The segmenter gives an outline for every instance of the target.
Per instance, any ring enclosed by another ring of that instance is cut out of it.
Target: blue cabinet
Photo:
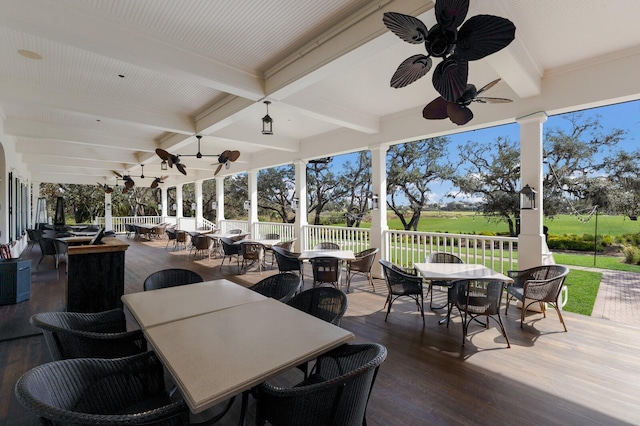
[[[31,260],[11,259],[5,259],[0,261],[0,305],[15,304],[30,299],[31,272]]]

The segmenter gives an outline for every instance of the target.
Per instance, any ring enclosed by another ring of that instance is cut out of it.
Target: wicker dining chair
[[[566,266],[558,265],[542,265],[519,271],[507,271],[507,275],[514,280],[514,283],[507,286],[507,293],[505,315],[507,315],[510,300],[514,298],[523,303],[521,314],[521,327],[522,329],[527,308],[538,301],[542,313],[546,318],[546,304],[552,305],[555,309],[566,333],[567,328],[558,305],[558,299],[563,286],[564,281],[570,270]]]
[[[421,314],[423,323],[424,323],[424,308],[423,281],[421,277],[407,273],[400,267],[384,260],[378,260],[382,266],[388,291],[388,294],[385,303],[385,307],[387,307],[387,312],[385,316],[385,322],[390,312],[393,302],[400,297],[407,296],[414,300]]]
[[[240,257],[241,249],[240,245],[237,245],[233,239],[225,237],[220,237],[220,243],[222,247],[223,257],[219,268],[221,269],[224,264],[225,259],[229,258],[229,264],[234,256],[235,256],[237,262],[238,272],[240,274]]]
[[[375,381],[379,367],[386,358],[387,350],[383,345],[374,344],[345,344],[317,358],[315,373],[300,383],[290,388],[276,387],[267,382],[257,387],[256,424],[287,425],[322,426],[331,425],[366,425],[366,409]]]
[[[147,291],[196,283],[202,282],[205,280],[197,273],[190,270],[178,268],[170,268],[163,270],[157,271],[151,274],[144,280],[143,287],[144,291]]]
[[[341,270],[342,260],[335,257],[321,256],[323,257],[316,257],[309,259],[309,261],[312,267],[313,277],[313,287],[325,283],[331,284],[337,288],[340,288],[341,284]]]
[[[30,319],[32,325],[42,330],[48,350],[53,360],[57,360],[77,358],[115,358],[137,354],[147,350],[147,343],[141,330],[127,331],[125,314],[121,308],[107,311],[92,313],[64,312],[43,312],[32,315]]]
[[[330,242],[321,242],[316,244],[313,248],[315,250],[338,250],[340,249],[340,245],[336,243]]]
[[[347,275],[346,279],[347,283],[347,288],[346,292],[348,293],[350,289],[351,280],[354,275],[361,274],[367,278],[374,292],[375,292],[375,288],[372,277],[371,270],[373,264],[375,260],[375,257],[379,250],[378,248],[370,248],[355,254],[355,260],[351,260],[347,262]]]
[[[46,363],[29,370],[19,378],[15,386],[15,394],[19,402],[28,410],[38,416],[44,425],[163,425],[168,426],[189,424],[189,409],[184,400],[172,401],[165,387],[164,366],[152,351],[132,356],[114,359],[94,358],[84,358],[63,360]]]
[[[500,315],[500,307],[504,286],[504,282],[496,280],[461,280],[455,282],[452,287],[451,297],[451,301],[463,316],[462,325],[463,331],[462,344],[465,344],[469,326],[471,322],[482,316],[486,317],[486,328],[489,328],[490,319],[496,321],[507,343],[507,347],[511,347],[507,334]],[[446,322],[448,327],[449,321]]]
[[[435,252],[430,254],[425,258],[425,263],[447,263],[462,264],[465,262],[460,258],[454,254],[443,252]],[[449,305],[439,306],[433,306],[433,287],[436,286],[447,287],[447,293],[448,291],[447,299],[448,301],[453,281],[437,280],[430,280],[428,286],[427,295],[430,295],[430,309],[441,309]]]
[[[283,272],[268,277],[261,280],[257,283],[250,287],[250,289],[265,296],[284,302],[289,301],[298,291],[300,287],[300,277],[292,272]]]
[[[243,241],[239,243],[240,247],[240,254],[242,258],[242,269],[246,271],[249,264],[257,263],[260,274],[262,274],[262,271],[265,266],[265,246],[258,242]]]
[[[287,302],[288,305],[313,316],[335,325],[339,326],[348,306],[348,299],[346,294],[342,291],[333,287],[322,286],[308,289],[297,294]]]

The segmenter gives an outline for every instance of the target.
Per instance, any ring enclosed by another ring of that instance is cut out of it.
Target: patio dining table
[[[281,373],[316,357],[352,339],[352,333],[277,301],[258,294],[244,287],[225,280],[208,282],[125,295],[121,299],[138,322],[148,341],[173,378],[191,411],[196,414],[245,391]]]
[[[324,249],[316,249],[312,250],[308,250],[302,251],[298,257],[302,260],[308,260],[315,257],[335,257],[347,261],[354,260],[356,259],[353,250],[346,250]]]
[[[414,267],[424,279],[429,280],[446,282],[451,284],[448,288],[448,294],[451,289],[455,281],[464,280],[495,280],[504,282],[506,284],[513,283],[513,279],[507,276],[493,270],[483,265],[475,264],[445,263],[414,263]],[[452,305],[449,300],[447,313],[446,317],[439,321],[441,324],[447,321],[451,316]]]

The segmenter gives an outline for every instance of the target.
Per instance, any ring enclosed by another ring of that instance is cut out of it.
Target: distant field
[[[437,232],[477,234],[484,231],[488,231],[497,234],[504,235],[508,233],[508,225],[503,222],[488,221],[485,217],[469,212],[424,212],[418,226],[418,231],[427,232]],[[544,224],[549,228],[549,233],[555,235],[574,234],[579,235],[588,234],[593,236],[596,232],[596,217],[593,216],[587,220],[571,215],[561,215],[551,219],[544,220]],[[640,222],[631,220],[625,216],[618,216],[598,215],[597,220],[597,234],[615,236],[640,232]],[[390,229],[404,229],[399,219],[390,213],[388,217],[388,225]]]

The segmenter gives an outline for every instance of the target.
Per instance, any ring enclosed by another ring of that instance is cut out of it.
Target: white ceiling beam
[[[134,165],[138,165],[138,156],[131,151],[102,147],[85,146],[56,141],[31,140],[21,139],[20,143],[17,144],[16,151],[22,154],[37,154],[84,160],[103,160],[112,163],[120,163],[123,167],[127,164]]]
[[[193,134],[194,125],[189,117],[162,112],[145,110],[131,105],[108,101],[104,99],[78,93],[29,84],[19,80],[1,79],[0,84],[0,102],[13,102],[17,104],[34,104],[43,105],[55,109],[70,111],[87,116],[99,118],[105,118],[157,129],[163,131],[188,134]]]
[[[80,167],[77,166],[73,167],[57,165],[37,165],[37,173],[51,173],[73,175],[82,175],[91,177],[95,180],[101,177],[107,176],[113,174],[111,170],[107,168],[102,168]],[[103,163],[103,167],[105,166]]]
[[[264,84],[261,78],[254,73],[225,64],[190,46],[154,33],[134,25],[105,19],[100,19],[88,12],[72,7],[65,3],[43,2],[36,0],[23,0],[19,2],[0,2],[0,24],[24,32],[136,65],[168,74],[228,93],[254,100],[264,97]]]
[[[285,101],[288,105],[298,109],[301,113],[313,118],[318,119],[343,127],[370,134],[374,134],[380,131],[380,126],[379,118],[343,107],[335,103],[299,92],[288,97]]]
[[[39,138],[96,146],[104,146],[135,151],[144,151],[153,152],[156,144],[152,141],[144,141],[113,136],[78,128],[74,128],[67,126],[60,126],[38,122],[8,118],[4,123],[4,129],[6,134],[34,138]]]
[[[89,185],[96,184],[96,178],[92,176],[73,175],[56,173],[41,173],[37,171],[32,171],[32,176],[31,181],[35,182],[52,183],[68,184]]]
[[[299,140],[291,138],[275,135],[263,135],[247,125],[242,128],[236,128],[232,130],[223,129],[210,136],[215,137],[227,149],[235,149],[241,151],[243,146],[253,146],[265,149],[279,151],[294,152],[298,150],[300,146]]]
[[[205,135],[209,135],[230,125],[236,121],[237,114],[250,107],[256,103],[254,101],[234,96],[228,96],[222,101],[217,103],[202,114],[198,115],[195,120],[196,124],[197,133]]]
[[[379,38],[390,31],[384,26],[381,17],[384,12],[391,11],[417,16],[433,8],[433,3],[423,0],[380,0],[371,4],[332,27],[331,30],[321,35],[267,71],[265,84],[266,94],[269,99],[283,100],[327,76],[367,58],[388,46],[392,39],[396,44],[397,36]]]
[[[515,39],[505,48],[498,52],[481,59],[490,65],[521,99],[540,95],[542,91],[542,79],[544,71],[534,59],[524,40],[520,37],[516,26]],[[515,22],[515,20],[511,15],[508,0],[497,0],[488,2],[472,2],[467,17],[479,14],[489,14],[502,17]]]
[[[58,156],[26,153],[22,155],[23,160],[26,164],[43,165],[55,165],[67,167],[78,167],[78,160],[64,156]],[[102,160],[90,160],[86,159],[81,162],[84,167],[99,168],[107,168],[110,170],[116,167],[121,168],[123,163],[117,162],[113,162],[108,159]]]

